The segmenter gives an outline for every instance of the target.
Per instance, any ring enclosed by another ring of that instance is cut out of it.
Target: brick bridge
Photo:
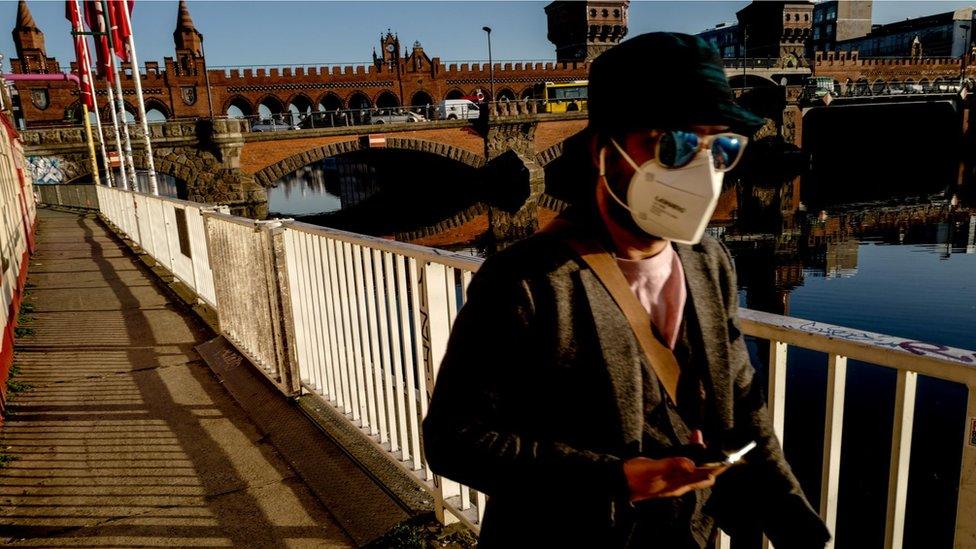
[[[266,189],[283,176],[322,159],[379,146],[442,156],[476,169],[505,170],[503,176],[519,183],[513,186],[519,197],[527,197],[516,207],[497,209],[492,215],[494,228],[506,234],[524,222],[534,224],[536,204],[546,201],[544,167],[561,156],[563,142],[586,126],[586,113],[523,115],[492,118],[486,126],[467,121],[455,121],[375,126],[356,126],[251,134],[246,121],[231,119],[180,121],[153,124],[150,129],[157,171],[185,183],[189,200],[246,206],[259,216],[266,204]],[[64,184],[91,180],[91,165],[80,127],[24,131],[23,137],[29,167],[37,183]],[[135,165],[146,170],[146,159],[140,140],[133,139]],[[465,220],[471,212],[459,212],[456,222]],[[105,139],[114,147],[114,135],[108,134]],[[479,211],[492,208],[492,204],[482,204]]]

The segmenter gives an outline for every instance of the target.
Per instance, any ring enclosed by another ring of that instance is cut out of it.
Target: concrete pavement
[[[347,547],[353,543],[302,480],[291,469],[224,389],[193,348],[214,335],[158,286],[157,280],[92,217],[41,209],[39,213],[38,251],[32,259],[28,280],[34,320],[27,326],[34,331],[17,340],[15,361],[21,372],[17,379],[34,388],[13,398],[0,441],[0,450],[15,459],[0,471],[0,541],[23,546],[123,547],[148,546]]]

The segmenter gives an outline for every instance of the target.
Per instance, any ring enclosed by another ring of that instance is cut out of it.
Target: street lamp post
[[[212,99],[211,88],[209,76],[209,71],[207,70],[207,66],[204,43],[202,35],[200,43],[203,68],[205,75],[205,81],[207,92],[210,119],[214,119],[214,113]]]
[[[493,74],[493,66],[491,48],[491,28],[487,26],[484,26],[483,29],[487,34],[488,48],[489,72],[490,72],[490,90],[491,102],[495,101],[494,79]]]
[[[742,90],[742,94],[746,93],[745,92],[747,75],[748,53],[748,27],[743,24],[743,71]]]
[[[965,37],[961,56],[960,77],[960,86],[961,86],[965,76],[965,72],[967,61],[967,57],[969,45],[969,31],[972,25],[968,24],[961,24],[960,27],[965,30]]]

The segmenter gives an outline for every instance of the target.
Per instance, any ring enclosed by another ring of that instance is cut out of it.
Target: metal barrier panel
[[[37,185],[35,188],[37,189],[40,203],[44,204],[89,209],[99,209],[98,193],[95,185],[88,184],[86,185]]]
[[[270,256],[270,238],[268,232],[262,230],[262,223],[217,213],[206,213],[204,219],[216,300],[218,319],[221,331],[233,344],[272,379],[281,381],[275,323],[279,323],[278,302],[275,296],[276,287],[269,285],[269,274],[273,269]]]
[[[171,272],[190,287],[194,288],[193,262],[191,257],[192,251],[189,245],[186,207],[172,202],[167,202],[164,207],[166,236],[171,262]]]
[[[192,284],[187,281],[191,288],[195,289],[199,298],[212,307],[216,307],[216,302],[213,275],[211,270],[204,221],[201,208],[188,206],[185,208],[188,236],[191,258]]]
[[[134,205],[134,216],[135,230],[129,233],[129,237],[153,258],[159,260],[159,250],[156,241],[159,237],[154,236],[158,234],[158,227],[152,226],[154,219],[158,220],[159,218],[153,210],[158,204],[158,200],[151,203],[149,197],[142,195],[134,194],[129,197]],[[163,262],[168,268],[167,262]],[[163,237],[166,235],[158,235]]]

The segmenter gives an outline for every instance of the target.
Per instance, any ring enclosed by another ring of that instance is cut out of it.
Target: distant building
[[[812,57],[814,51],[831,51],[835,49],[838,41],[844,41],[863,37],[872,31],[872,10],[873,4],[871,0],[825,0],[814,5],[813,12],[813,27],[808,56]]]
[[[621,41],[627,34],[629,0],[592,0],[584,2],[559,0],[552,2],[545,7],[548,23],[548,38],[556,47],[557,61],[567,63],[591,61],[603,52]]]
[[[717,25],[698,34],[699,37],[712,44],[719,52],[723,58],[738,58],[743,56],[740,31],[738,24],[725,22]]]
[[[813,3],[808,1],[764,1],[751,3],[737,12],[738,26],[743,29],[743,42],[746,56],[750,58],[768,58],[781,59],[786,66],[801,66],[805,64],[807,45],[811,37],[813,8]]]
[[[805,0],[792,1],[754,1],[737,13],[737,24],[722,23],[697,35],[712,43],[725,59],[741,57],[782,59],[786,65],[801,66],[806,63],[807,47],[811,34],[813,3]]]
[[[967,49],[966,42],[972,44],[974,40],[973,25],[975,9],[971,7],[884,25],[875,25],[866,36],[843,40],[838,37],[835,49],[842,51],[858,51],[861,57],[909,57],[913,55],[912,46],[918,36],[922,55],[926,57],[960,57]]]

